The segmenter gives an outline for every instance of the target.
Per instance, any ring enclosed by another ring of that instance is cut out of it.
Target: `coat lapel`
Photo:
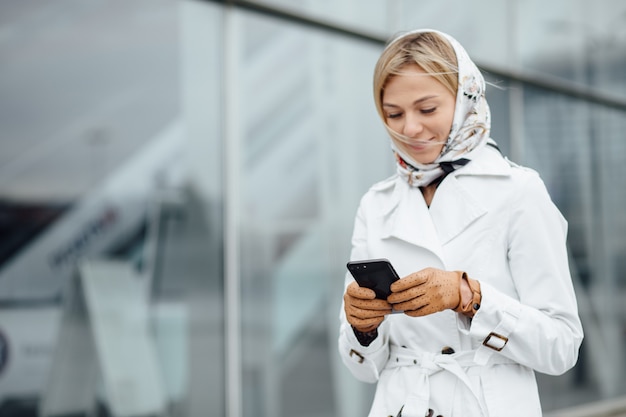
[[[397,178],[392,198],[383,222],[383,238],[387,238],[394,237],[429,250],[444,262],[442,247],[432,220],[429,210],[419,189],[410,187],[406,182],[399,178]]]
[[[472,162],[449,176],[440,184],[429,210],[419,189],[410,187],[407,183],[400,178],[396,178],[392,195],[383,211],[383,238],[394,237],[433,252],[445,264],[443,246],[457,236],[474,222],[487,213],[487,209],[456,177],[463,175],[500,176],[510,176],[510,163],[492,149],[485,149],[480,151]]]
[[[454,176],[449,176],[440,186],[436,193],[430,208],[430,215],[435,226],[441,245],[444,245],[453,239],[457,236],[479,218],[486,214],[487,210],[483,206]]]
[[[488,145],[476,151],[475,156],[470,163],[456,171],[443,181],[436,192],[429,211],[437,232],[441,245],[445,245],[456,237],[478,219],[487,213],[484,202],[479,199],[458,179],[463,176],[504,177],[511,175],[511,163],[498,152]]]

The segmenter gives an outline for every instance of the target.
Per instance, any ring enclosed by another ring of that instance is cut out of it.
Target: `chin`
[[[433,163],[438,157],[440,153],[427,154],[423,154],[417,155],[409,153],[409,154],[414,161],[421,164],[426,165]]]
[[[440,155],[443,147],[432,148],[428,150],[425,149],[420,151],[403,146],[403,151],[414,161],[420,164],[426,165],[434,162]]]

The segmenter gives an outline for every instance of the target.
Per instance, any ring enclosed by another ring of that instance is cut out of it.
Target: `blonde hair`
[[[419,32],[404,37],[389,44],[378,59],[374,73],[374,95],[376,108],[384,123],[386,118],[382,106],[382,101],[385,87],[392,77],[401,73],[402,69],[407,65],[416,64],[429,75],[436,79],[456,97],[458,86],[458,65],[455,51],[451,44],[440,34],[433,32]]]

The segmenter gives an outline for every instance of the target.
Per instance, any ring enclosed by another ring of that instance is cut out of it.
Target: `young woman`
[[[392,150],[397,162],[397,174],[372,186],[362,199],[355,220],[350,260],[388,258],[402,279],[392,284],[388,299],[376,299],[374,291],[359,285],[347,274],[338,350],[345,364],[358,379],[378,384],[369,416],[529,417],[542,415],[534,371],[557,376],[575,366],[583,334],[568,266],[566,246],[567,223],[551,200],[538,173],[504,159],[490,137],[490,113],[485,97],[485,80],[462,46],[449,35],[431,30],[417,30],[393,39],[380,56],[374,75],[374,92],[377,109],[390,135]]]

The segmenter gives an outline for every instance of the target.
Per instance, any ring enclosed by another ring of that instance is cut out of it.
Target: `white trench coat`
[[[483,147],[471,163],[450,174],[440,185],[428,209],[419,189],[409,187],[405,181],[395,176],[374,185],[363,197],[356,216],[352,244],[351,260],[388,258],[401,277],[428,267],[463,271],[481,283],[482,305],[472,320],[449,310],[418,318],[400,314],[389,314],[378,329],[379,335],[368,347],[361,346],[346,319],[342,308],[339,351],[344,363],[359,380],[378,384],[369,417],[396,416],[402,407],[402,417],[424,417],[432,409],[435,416],[452,417],[462,416],[531,417],[542,415],[534,371],[552,375],[562,374],[575,365],[583,335],[569,270],[566,243],[567,223],[551,200],[542,181],[535,171],[512,164],[491,147]],[[454,354],[441,354],[447,348],[452,348]],[[346,286],[353,280],[347,273]]]

